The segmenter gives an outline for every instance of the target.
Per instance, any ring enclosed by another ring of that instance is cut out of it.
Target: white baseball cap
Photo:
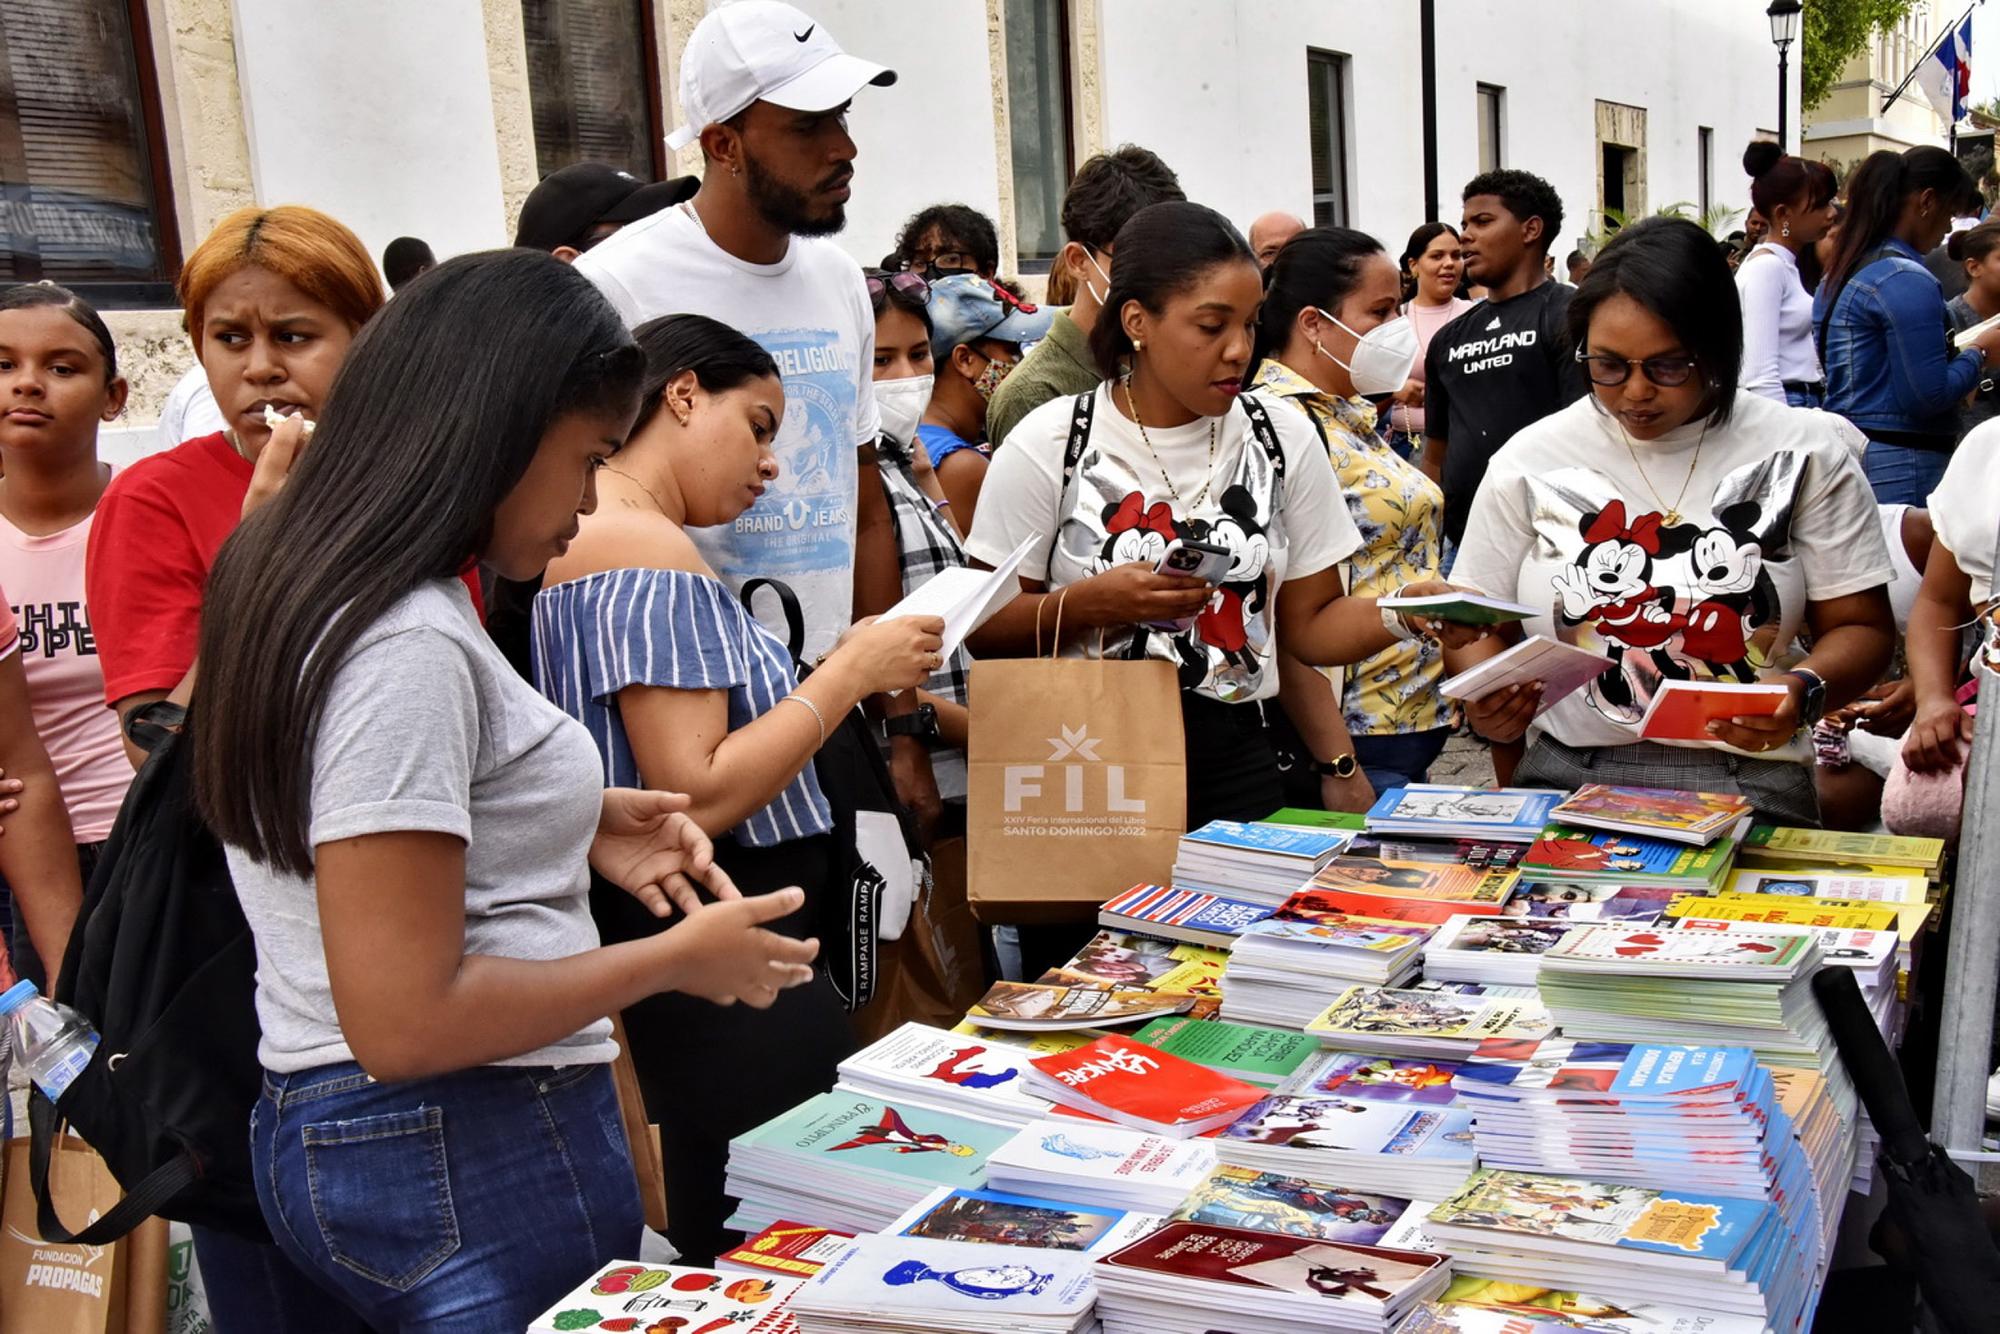
[[[792,110],[823,111],[842,105],[867,85],[887,86],[896,82],[896,72],[845,53],[820,23],[794,6],[773,0],[739,0],[716,7],[703,18],[691,36],[681,61],[679,93],[684,122],[666,137],[667,148],[675,151],[694,141],[705,126],[732,118],[760,99]]]

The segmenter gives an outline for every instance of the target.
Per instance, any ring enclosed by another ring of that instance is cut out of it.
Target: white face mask
[[[908,445],[913,439],[916,428],[933,391],[934,375],[925,374],[875,382],[873,386],[882,431],[900,444]]]
[[[1321,315],[1358,340],[1350,362],[1334,357],[1315,340],[1315,349],[1348,371],[1358,396],[1391,395],[1402,389],[1415,365],[1419,350],[1418,334],[1407,317],[1394,319],[1377,326],[1364,335],[1359,334],[1324,309],[1313,308]]]
[[[1101,293],[1094,287],[1086,282],[1085,285],[1101,308],[1108,300],[1109,277],[1086,247],[1085,252],[1087,260],[1106,285],[1106,290]]]

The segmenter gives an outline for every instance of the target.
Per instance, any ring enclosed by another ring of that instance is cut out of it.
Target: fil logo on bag
[[[1039,824],[1022,832],[1072,832],[1066,827],[1076,823],[1062,816],[1088,816],[1091,827],[1077,829],[1079,833],[1121,832],[1128,824],[1143,832],[1145,799],[1126,796],[1126,766],[1108,762],[1097,752],[1104,740],[1089,736],[1087,724],[1073,728],[1063,723],[1058,737],[1047,738],[1052,750],[1045,764],[1006,765],[1003,772],[1003,810],[1007,815],[1027,817],[1009,824]],[[1108,817],[1112,829],[1095,823]],[[1059,794],[1060,804],[1054,811],[1049,808]],[[1120,815],[1138,819],[1119,820]]]

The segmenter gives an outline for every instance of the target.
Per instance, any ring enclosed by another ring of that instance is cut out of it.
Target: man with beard
[[[1572,288],[1551,280],[1544,262],[1564,220],[1562,202],[1548,182],[1521,170],[1500,170],[1476,176],[1463,191],[1462,252],[1466,279],[1487,289],[1488,298],[1441,328],[1427,352],[1424,471],[1441,484],[1445,499],[1443,530],[1450,545],[1461,541],[1472,503],[1491,457],[1519,430],[1583,396],[1587,387],[1565,327]]]
[[[846,54],[818,20],[777,0],[739,0],[706,14],[684,49],[679,86],[684,122],[666,141],[675,150],[699,141],[706,165],[695,198],[631,224],[575,261],[633,326],[672,313],[699,313],[731,325],[762,345],[778,363],[787,402],[775,445],[782,474],[731,527],[690,530],[706,561],[733,590],[758,577],[777,579],[797,593],[805,618],[804,658],[811,662],[830,650],[855,616],[887,610],[902,594],[896,537],[873,459],[879,425],[872,388],[874,312],[859,266],[827,238],[843,228],[857,149],[846,128],[847,105],[865,86],[893,84],[895,72]],[[928,826],[940,810],[920,724],[891,738],[891,763],[899,794]],[[766,595],[757,608],[783,638],[776,597]],[[884,704],[887,713],[914,712],[915,691]]]

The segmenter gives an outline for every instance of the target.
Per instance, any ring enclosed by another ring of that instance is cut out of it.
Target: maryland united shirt
[[[1441,329],[1429,344],[1426,362],[1426,433],[1448,443],[1442,481],[1445,501],[1444,534],[1452,541],[1462,540],[1473,501],[1491,457],[1521,429],[1583,396],[1588,389],[1566,330],[1572,288],[1550,280],[1505,301],[1483,301]]]
[[[1808,605],[1888,584],[1893,572],[1872,492],[1854,457],[1846,423],[1824,412],[1793,409],[1743,390],[1727,424],[1690,423],[1654,441],[1626,443],[1615,420],[1587,398],[1524,430],[1495,455],[1471,513],[1452,581],[1539,608],[1524,629],[1601,652],[1613,663],[1594,683],[1562,699],[1536,721],[1533,731],[1578,748],[1636,742],[1639,722],[1663,679],[1749,682],[1793,658]],[[1804,760],[1810,752],[1800,739],[1760,758]]]

